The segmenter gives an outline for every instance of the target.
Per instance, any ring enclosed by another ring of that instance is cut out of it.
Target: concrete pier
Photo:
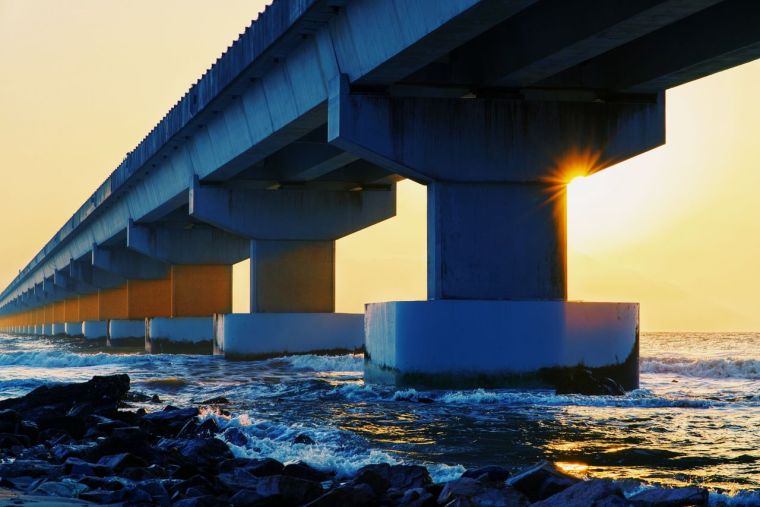
[[[146,352],[150,353],[213,354],[214,326],[214,317],[179,317],[177,318],[153,318],[148,320],[145,342]]]
[[[82,333],[84,338],[88,340],[106,339],[108,336],[108,321],[90,320],[82,322]]]
[[[51,332],[52,336],[61,336],[65,335],[65,324],[63,323],[53,323],[51,328]]]
[[[146,333],[146,325],[144,320],[115,320],[108,320],[108,331],[107,342],[109,347],[132,346],[144,346]]]
[[[83,337],[83,322],[67,322],[65,325],[65,335],[71,337]]]
[[[235,314],[219,315],[216,320],[214,343],[214,352],[234,360],[251,359],[260,359],[282,355],[312,353],[335,353],[356,352],[361,350],[364,342],[364,316],[360,314],[316,313],[260,313],[256,314]]]

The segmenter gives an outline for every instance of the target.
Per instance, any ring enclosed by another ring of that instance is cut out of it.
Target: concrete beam
[[[126,279],[141,280],[158,279],[167,277],[169,275],[170,265],[121,247],[102,247],[94,244],[92,248],[92,263],[93,267],[115,274]]]
[[[328,128],[330,143],[389,170],[424,183],[437,180],[456,182],[536,182],[562,178],[564,167],[575,154],[589,154],[587,173],[592,173],[663,144],[665,140],[664,97],[651,97],[650,102],[628,103],[532,102],[494,99],[456,99],[402,98],[351,94],[346,79],[334,81],[330,100]]]
[[[89,287],[95,288],[94,292],[98,289],[109,289],[122,286],[126,283],[126,279],[122,277],[95,267],[90,262],[78,260],[71,260],[69,265],[70,269],[69,274],[71,279],[81,285],[85,285]]]
[[[717,5],[699,12],[667,27],[635,40],[619,48],[601,55],[555,76],[540,82],[539,86],[585,88],[643,93],[648,93],[673,87],[716,72],[760,58],[760,3],[750,0],[725,0]]]
[[[239,189],[201,184],[196,181],[191,192],[189,212],[190,216],[236,235],[254,239],[273,240],[333,240],[347,235],[394,216],[396,211],[395,185],[385,189],[354,191],[334,191],[290,189],[268,190]]]
[[[249,257],[249,240],[233,235],[221,230],[201,224],[190,224],[189,228],[170,227],[158,224],[137,224],[130,221],[127,231],[127,248],[142,255],[170,264],[222,264],[233,265]]]
[[[500,87],[519,88],[529,86],[551,76],[716,4],[722,0],[637,0],[622,2],[610,2],[606,0],[547,0],[533,5],[453,51],[446,62],[434,63],[404,81],[411,83],[435,83],[439,85],[458,86],[466,85],[476,88]],[[657,54],[650,54],[647,58],[657,58]]]

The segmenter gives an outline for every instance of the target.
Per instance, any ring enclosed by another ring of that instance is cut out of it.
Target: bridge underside
[[[16,331],[118,338],[147,334],[149,351],[164,351],[166,342],[209,343],[230,357],[260,357],[278,353],[366,347],[369,378],[402,382],[485,383],[542,378],[559,368],[582,365],[600,369],[629,388],[637,387],[638,309],[636,304],[574,303],[566,301],[565,186],[571,177],[595,172],[665,143],[664,90],[760,57],[760,3],[749,0],[577,0],[416,0],[405,2],[370,0],[277,0],[196,84],[86,202],[0,296],[0,327]],[[407,177],[428,186],[428,301],[369,305],[366,317],[334,314],[335,240],[395,216],[395,182]],[[251,258],[251,313],[230,316],[230,265]]]

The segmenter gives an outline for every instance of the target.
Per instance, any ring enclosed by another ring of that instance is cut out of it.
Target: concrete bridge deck
[[[601,367],[623,364],[637,353],[637,305],[583,307],[566,302],[564,190],[568,162],[577,152],[594,154],[584,171],[598,170],[665,143],[664,90],[760,57],[760,2],[741,0],[276,0],[259,16],[125,159],[0,295],[0,324],[6,329],[47,334],[65,333],[128,338],[146,331],[144,319],[204,319],[231,313],[230,265],[252,258],[251,315],[205,321],[197,333],[160,328],[164,334],[214,335],[226,354],[244,356],[361,345],[365,333],[370,369],[418,378],[441,374],[510,374],[576,364]],[[429,302],[416,305],[389,303],[370,306],[366,317],[334,315],[334,241],[395,215],[395,182],[408,177],[429,186]],[[439,361],[413,360],[425,348],[448,342]],[[527,348],[516,345],[532,340],[542,320],[541,345]],[[469,359],[461,361],[463,335],[472,340]],[[637,384],[637,371],[618,376],[627,386]],[[482,356],[495,347],[502,350],[491,363]]]

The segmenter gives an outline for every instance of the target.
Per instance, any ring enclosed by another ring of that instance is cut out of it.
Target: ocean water
[[[325,356],[295,356],[264,361],[232,362],[214,356],[146,355],[135,350],[117,354],[99,346],[68,339],[0,335],[0,399],[21,395],[48,381],[84,381],[95,375],[129,373],[133,390],[160,396],[164,403],[182,405],[222,395],[230,399],[229,415],[208,411],[204,417],[217,417],[235,455],[253,457],[272,457],[285,462],[302,461],[345,477],[368,462],[417,463],[426,465],[437,482],[455,478],[467,467],[496,464],[517,468],[548,458],[577,476],[629,478],[670,485],[699,484],[712,489],[714,504],[760,504],[760,495],[731,497],[740,490],[760,490],[760,334],[648,333],[641,337],[641,388],[622,397],[559,396],[550,391],[493,390],[423,391],[368,385],[363,382],[361,355]],[[294,437],[303,433],[315,440],[315,445],[293,444]],[[145,404],[148,410],[160,410],[164,405]]]

